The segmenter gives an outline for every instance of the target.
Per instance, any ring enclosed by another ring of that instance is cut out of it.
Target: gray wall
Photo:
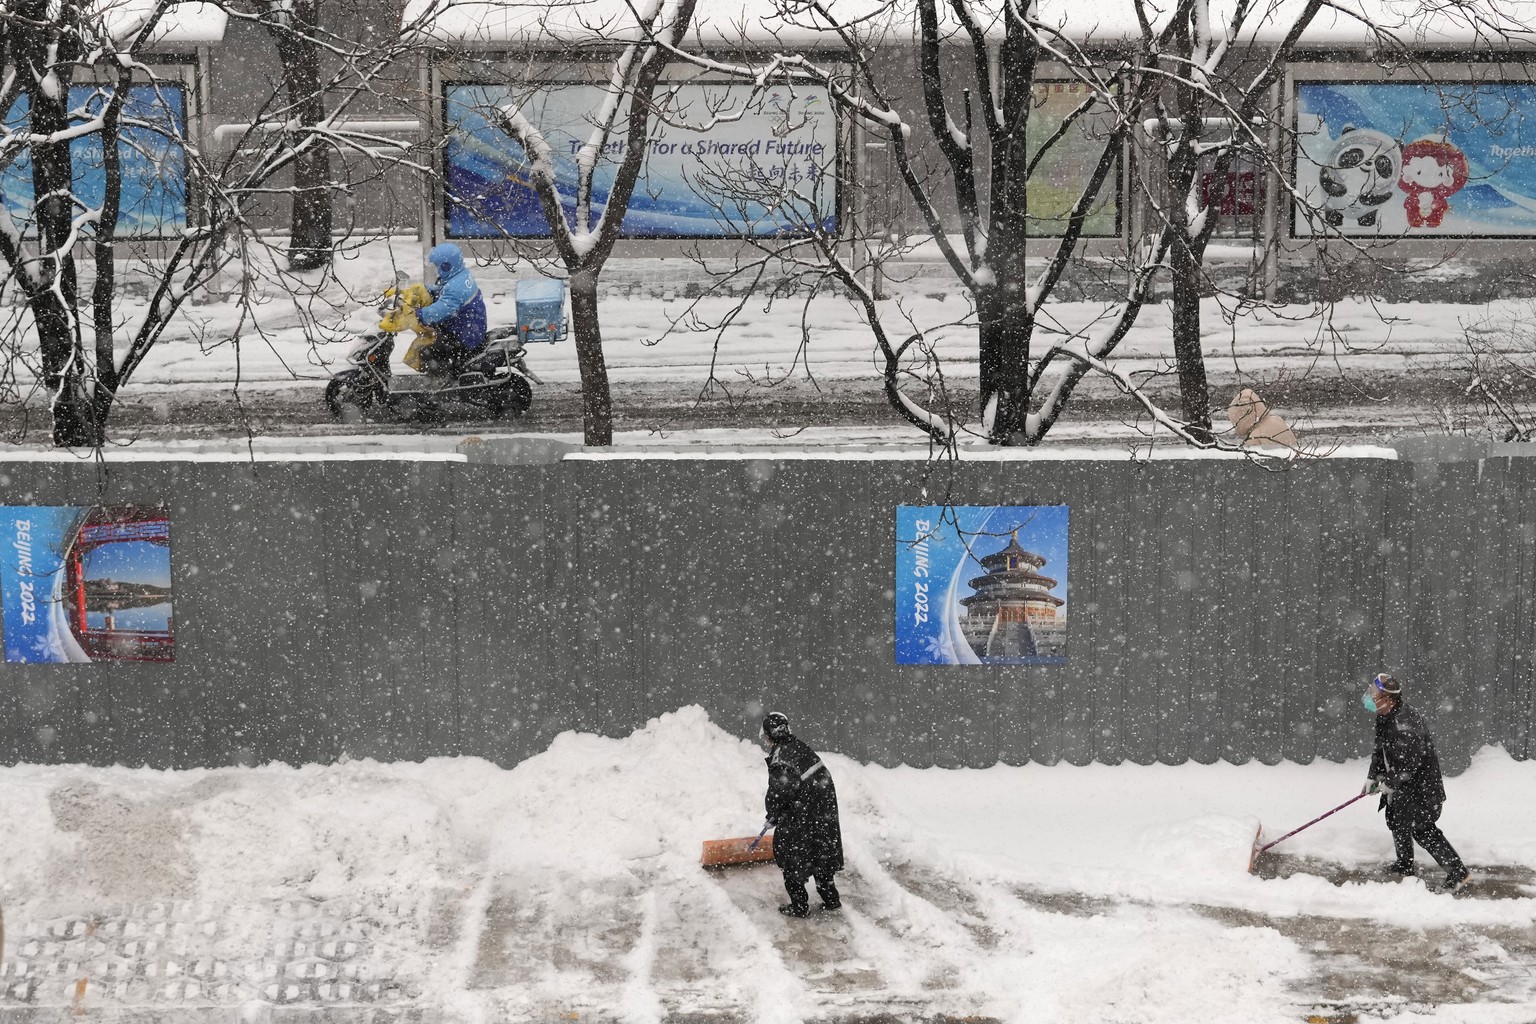
[[[512,765],[570,728],[622,735],[656,714],[698,702],[725,728],[751,735],[762,704],[786,711],[815,745],[874,762],[981,766],[996,762],[1304,761],[1364,754],[1371,724],[1357,700],[1373,670],[1398,670],[1436,726],[1443,759],[1457,771],[1482,744],[1500,742],[1517,758],[1531,755],[1536,555],[1536,458],[1447,462],[1326,459],[1280,473],[1222,460],[923,463],[917,460],[571,460],[541,465],[379,461],[263,463],[10,463],[0,469],[5,504],[168,503],[172,509],[177,657],[175,665],[0,665],[0,760],[182,766],[474,754]],[[1066,667],[896,667],[891,643],[895,505],[1068,503],[1071,507],[1071,633]]]

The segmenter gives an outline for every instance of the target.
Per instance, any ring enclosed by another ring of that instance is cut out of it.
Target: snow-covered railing
[[[422,135],[421,121],[412,119],[376,120],[352,119],[338,119],[323,130],[349,136],[360,141],[365,141],[379,148],[407,149]],[[302,130],[296,122],[275,122],[221,123],[213,129],[212,138],[217,147],[226,148],[250,133],[264,134],[290,130]]]

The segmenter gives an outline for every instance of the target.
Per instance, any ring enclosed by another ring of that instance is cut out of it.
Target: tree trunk
[[[1172,334],[1179,384],[1182,419],[1193,436],[1202,441],[1212,441],[1209,391],[1201,347],[1200,268],[1184,240],[1177,240],[1172,248]]]
[[[1026,259],[1028,198],[1027,189],[1017,186],[1025,177],[1024,146],[1011,146],[1007,163],[994,163],[994,172],[1009,179],[1006,195],[995,199],[1007,208],[992,219],[988,234],[987,265],[993,282],[977,290],[980,389],[983,415],[994,394],[998,405],[987,440],[992,444],[1009,445],[1022,443],[1030,405],[1029,364],[1034,314],[1027,301],[1030,281]]]
[[[329,147],[309,134],[299,134],[300,149],[294,161],[289,267],[297,272],[327,266],[332,260],[333,210]],[[317,48],[311,39],[318,23],[317,0],[297,0],[284,16],[271,15],[267,25],[274,39],[283,75],[283,84],[291,115],[301,129],[322,123],[326,117]]]
[[[1202,442],[1212,441],[1209,393],[1200,340],[1201,326],[1200,300],[1201,282],[1201,263],[1192,247],[1196,242],[1188,211],[1205,206],[1198,187],[1200,174],[1198,144],[1204,131],[1205,99],[1190,81],[1195,42],[1195,24],[1185,15],[1174,32],[1173,49],[1180,59],[1174,70],[1173,94],[1175,99],[1179,141],[1170,161],[1169,175],[1172,187],[1169,205],[1176,234],[1171,250],[1172,320],[1173,342],[1180,389],[1181,416],[1191,436]],[[1207,218],[1219,216],[1219,208],[1204,210]]]
[[[73,214],[72,158],[68,139],[39,142],[30,147],[34,196],[41,197],[35,208],[40,255],[39,282],[30,302],[38,335],[45,385],[52,396],[52,436],[55,446],[96,446],[102,443],[101,432],[91,412],[78,329],[78,284],[70,243]],[[33,66],[51,85],[46,88],[34,79],[28,86],[30,129],[37,136],[58,136],[68,129],[69,74],[39,59]]]
[[[121,211],[122,181],[122,162],[119,147],[121,110],[131,87],[132,71],[130,66],[120,66],[114,91],[103,112],[102,142],[104,193],[101,214],[96,225],[94,247],[95,279],[91,296],[95,355],[95,379],[90,402],[93,423],[104,438],[106,423],[114,402],[119,383],[115,357],[113,310],[114,304],[116,231]]]
[[[998,284],[981,289],[977,294],[980,389],[983,415],[995,396],[998,403],[988,437],[991,443],[1007,445],[1020,443],[1023,438],[1029,407],[1028,376],[1029,344],[1033,323],[1021,286],[1004,268],[999,268]]]
[[[613,433],[611,397],[597,307],[597,272],[591,268],[572,272],[570,279],[572,326],[578,358],[583,397],[584,444],[588,446],[611,446]]]

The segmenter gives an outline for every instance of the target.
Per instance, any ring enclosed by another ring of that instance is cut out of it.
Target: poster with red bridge
[[[175,659],[169,515],[164,508],[141,506],[0,506],[0,609],[5,660],[12,663],[171,662]]]

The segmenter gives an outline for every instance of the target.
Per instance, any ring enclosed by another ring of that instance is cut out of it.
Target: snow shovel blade
[[[1260,845],[1262,837],[1262,824],[1260,825],[1251,850],[1248,871],[1253,873],[1258,857],[1271,848],[1318,823],[1371,794],[1366,789],[1359,794],[1290,831],[1272,841]]]
[[[701,865],[705,868],[715,868],[769,862],[773,860],[773,835],[766,835],[753,845],[758,838],[753,836],[720,840],[707,840],[703,842]]]
[[[1256,831],[1251,847],[1247,870],[1250,874],[1255,872],[1257,861],[1262,849],[1261,845],[1263,834],[1263,827],[1261,822]]]

